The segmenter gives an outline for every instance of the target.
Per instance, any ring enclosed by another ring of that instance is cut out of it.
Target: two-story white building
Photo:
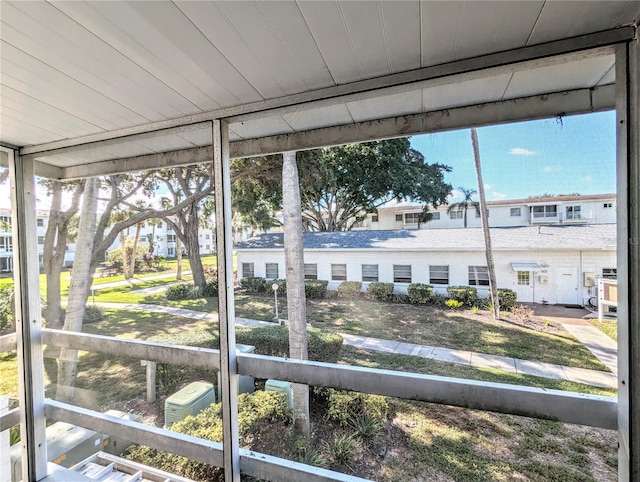
[[[551,196],[511,200],[491,201],[487,202],[489,225],[493,227],[522,226],[553,224],[608,224],[616,222],[616,194],[599,194],[597,195]],[[402,229],[419,229],[456,228],[464,226],[463,222],[464,212],[460,210],[449,211],[449,205],[443,205],[432,211],[432,219],[425,223],[418,222],[423,208],[416,204],[401,202],[391,202],[379,208],[377,213],[370,214],[354,229],[375,230]],[[469,206],[467,213],[467,227],[482,227],[479,213],[473,206]]]

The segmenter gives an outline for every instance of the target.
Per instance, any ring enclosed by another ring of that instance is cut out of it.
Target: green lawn
[[[603,318],[602,322],[599,322],[598,319],[590,319],[588,320],[591,324],[599,329],[615,341],[618,339],[617,333],[618,329],[617,323],[617,319],[613,318]]]

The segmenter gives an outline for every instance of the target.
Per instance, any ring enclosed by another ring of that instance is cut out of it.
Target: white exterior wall
[[[494,256],[498,287],[512,289],[517,292],[519,301],[556,304],[586,304],[590,296],[595,296],[595,287],[584,287],[583,273],[590,272],[601,277],[603,268],[616,268],[616,253],[612,251],[548,251],[544,252],[524,251],[495,251]],[[331,263],[347,264],[347,280],[352,281],[362,281],[361,264],[378,264],[379,282],[393,282],[393,264],[412,265],[412,282],[430,284],[429,265],[449,265],[449,285],[433,285],[436,293],[445,294],[447,286],[468,285],[468,266],[486,266],[485,252],[431,252],[427,251],[415,252],[410,251],[404,252],[385,250],[305,250],[305,263],[317,263],[318,279],[330,280],[329,288],[334,289],[341,281],[331,282]],[[283,250],[266,250],[248,249],[237,251],[238,277],[242,278],[242,263],[254,262],[254,276],[265,277],[265,263],[275,262],[279,263],[279,278],[285,278]],[[517,273],[512,270],[511,263],[527,263],[541,264],[541,272],[530,272],[528,286],[518,285]],[[395,291],[399,293],[407,292],[408,283],[395,283]],[[480,296],[488,296],[488,286],[476,286]],[[549,278],[547,283],[540,283],[540,277]]]

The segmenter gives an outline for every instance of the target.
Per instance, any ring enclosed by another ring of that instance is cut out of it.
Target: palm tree
[[[457,188],[462,192],[463,196],[463,200],[457,203],[454,203],[450,205],[447,211],[448,215],[452,212],[462,211],[463,213],[464,228],[468,227],[467,226],[467,212],[469,208],[473,207],[478,215],[480,214],[480,207],[478,202],[472,200],[472,197],[478,193],[475,189],[466,189],[462,187]]]

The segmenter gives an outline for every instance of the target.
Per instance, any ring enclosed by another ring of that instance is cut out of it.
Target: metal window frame
[[[347,280],[347,264],[341,263],[332,263],[331,266],[331,280],[334,281],[343,281]],[[340,269],[341,272],[342,270],[343,269],[338,267],[344,267],[344,274],[336,273],[336,269]]]
[[[379,282],[379,264],[361,264],[361,276],[363,282]],[[372,273],[375,269],[375,275]],[[366,270],[371,270],[367,272]]]
[[[307,280],[317,280],[317,273],[318,267],[317,263],[304,263],[304,279]]]
[[[279,263],[275,262],[265,262],[265,279],[278,279],[279,277]],[[274,265],[275,267],[275,271],[276,275],[275,277],[271,276],[270,276],[269,272],[271,269],[273,275]]]
[[[434,284],[449,285],[449,265],[429,265],[429,283]],[[442,274],[446,274],[446,277],[442,276]]]
[[[489,286],[489,281],[488,266],[473,265],[475,266],[469,265],[468,268],[468,280],[470,286]],[[482,273],[486,274],[486,278],[477,276]]]
[[[393,264],[393,279],[394,283],[412,283],[412,264],[406,265],[399,265]],[[408,267],[408,276],[406,276],[407,272]],[[404,273],[400,272],[404,269]]]
[[[243,262],[242,265],[242,277],[245,278],[250,277],[254,277],[255,275],[255,264],[252,262]],[[251,275],[247,275],[247,271],[249,271],[244,268],[248,267],[249,266],[251,267],[250,271]]]

